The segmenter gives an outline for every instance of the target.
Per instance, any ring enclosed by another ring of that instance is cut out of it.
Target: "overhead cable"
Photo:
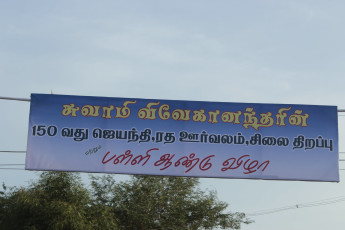
[[[305,208],[310,207],[320,206],[325,205],[332,204],[345,201],[345,196],[340,196],[342,197],[338,197],[326,199],[318,201],[316,201],[305,203],[298,204],[294,205],[286,206],[278,208],[263,210],[258,211],[250,213],[247,213],[246,216],[254,216],[265,215],[283,211],[291,209]]]
[[[0,168],[0,170],[26,170],[23,168]]]

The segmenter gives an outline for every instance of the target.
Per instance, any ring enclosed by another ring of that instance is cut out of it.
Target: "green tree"
[[[94,218],[94,210],[90,206],[90,195],[88,191],[81,182],[78,174],[63,172],[43,172],[37,183],[33,183],[28,187],[15,188],[9,189],[4,188],[5,192],[2,192],[0,200],[0,229],[21,229],[42,230],[48,229],[57,230],[72,229],[76,230],[101,229],[106,229],[100,219]],[[117,229],[115,224],[111,228],[108,229]]]
[[[91,177],[91,188],[87,189],[81,180],[78,174],[63,172],[43,172],[37,182],[32,183],[27,187],[7,188],[3,184],[3,191],[0,191],[0,229],[14,229],[37,230],[45,229],[60,230],[84,230],[93,229],[97,230],[110,229],[114,230],[127,229],[133,230],[160,229],[212,229],[217,228],[240,229],[241,225],[249,222],[243,213],[225,213],[228,204],[218,201],[215,192],[202,192],[198,186],[198,179],[178,177],[146,176],[133,176],[130,180],[117,183],[112,176]]]
[[[194,178],[151,176],[133,176],[131,180],[124,182],[114,183],[111,176],[98,178],[94,177],[92,179],[93,195],[95,203],[102,204],[111,208],[118,220],[118,225],[120,229],[172,229],[212,229],[216,228],[231,229],[240,229],[241,225],[250,223],[243,213],[223,213],[228,206],[227,204],[218,200],[215,192],[204,192],[199,189],[198,184],[198,179]]]

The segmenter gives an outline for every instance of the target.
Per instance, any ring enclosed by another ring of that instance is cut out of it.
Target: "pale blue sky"
[[[345,61],[344,1],[313,1],[309,0],[281,1],[203,1],[199,0],[181,1],[91,1],[87,0],[51,1],[0,1],[0,96],[29,98],[30,93],[48,93],[97,96],[150,98],[231,102],[275,103],[335,105],[344,110]],[[212,179],[202,179],[202,186],[218,190],[219,198],[230,204],[230,210],[249,212],[326,199],[332,197],[345,196],[345,185],[342,181],[345,171],[340,171],[340,183],[268,181]],[[292,210],[253,218],[257,222],[242,228],[246,230],[277,230],[305,229],[322,230],[326,229],[341,230],[345,225],[345,202],[324,206]],[[0,128],[1,150],[26,150],[29,102],[0,101],[1,111]],[[33,172],[0,170],[0,180],[12,185],[21,185],[35,177]],[[24,163],[24,154],[1,154],[0,163]],[[345,117],[339,117],[339,149],[344,152]]]

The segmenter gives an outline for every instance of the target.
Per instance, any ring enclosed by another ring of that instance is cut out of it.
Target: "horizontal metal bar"
[[[27,98],[20,98],[8,97],[4,97],[0,96],[0,99],[7,100],[12,100],[23,101],[30,102],[31,100]],[[337,110],[340,114],[341,113],[345,112],[345,109],[339,109]]]
[[[25,98],[18,98],[8,97],[4,97],[0,96],[0,99],[5,100],[9,100],[24,101],[29,102],[32,100]]]
[[[0,153],[26,153],[26,151],[0,151]]]

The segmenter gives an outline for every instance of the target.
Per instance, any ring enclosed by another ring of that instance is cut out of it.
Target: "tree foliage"
[[[43,172],[37,182],[31,184],[27,187],[13,188],[8,189],[3,185],[3,190],[0,194],[0,229],[28,229],[32,230],[51,229],[115,229],[138,229],[142,230],[149,229],[212,229],[216,228],[233,229],[240,229],[242,223],[250,223],[243,213],[225,213],[228,204],[218,201],[215,192],[202,192],[198,186],[198,179],[193,178],[150,176],[133,176],[130,181],[116,182],[112,176],[91,177],[90,189],[84,186],[78,174],[62,172]]]

